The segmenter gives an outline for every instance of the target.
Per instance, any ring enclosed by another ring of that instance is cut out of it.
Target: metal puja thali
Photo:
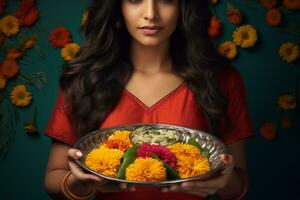
[[[133,124],[133,125],[113,127],[112,128],[102,129],[92,132],[79,139],[73,147],[83,152],[83,156],[78,160],[76,160],[77,164],[89,172],[108,180],[119,182],[124,182],[130,184],[140,185],[165,186],[177,183],[180,183],[188,181],[194,181],[198,179],[205,179],[214,175],[220,171],[223,165],[220,155],[227,152],[225,145],[216,137],[208,133],[202,131],[179,126],[164,124]],[[191,144],[190,141],[193,141],[194,145],[201,149],[201,152],[205,152],[208,162],[210,166],[210,170],[200,175],[184,178],[179,177],[160,181],[140,181],[128,180],[124,178],[118,178],[100,173],[86,165],[86,159],[89,153],[98,148],[107,141],[110,136],[116,132],[114,131],[129,131],[130,133],[129,140],[136,146],[140,146],[145,143],[166,146],[176,143],[187,144]]]

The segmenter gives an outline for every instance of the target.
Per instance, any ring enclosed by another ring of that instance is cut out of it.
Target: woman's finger
[[[82,158],[82,154],[83,155],[81,151],[76,149],[71,148],[71,149],[68,150],[68,156],[71,158],[75,160],[80,158],[81,156]]]
[[[98,182],[102,182],[103,180],[103,179],[97,176],[92,174],[86,173],[75,163],[71,161],[69,162],[69,166],[72,172],[73,176],[77,179],[81,181],[90,181],[92,180]]]

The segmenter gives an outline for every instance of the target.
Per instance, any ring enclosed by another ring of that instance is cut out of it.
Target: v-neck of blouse
[[[146,111],[150,111],[154,110],[160,106],[162,104],[168,100],[173,97],[181,90],[186,86],[186,83],[183,81],[180,85],[170,92],[161,98],[153,104],[151,106],[147,106],[145,103],[132,93],[126,89],[124,89],[124,94],[126,94],[130,99],[136,103],[143,109]]]

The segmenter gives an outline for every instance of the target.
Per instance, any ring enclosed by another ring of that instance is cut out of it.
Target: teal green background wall
[[[257,4],[248,4],[249,1],[234,1],[236,5],[240,7],[246,17],[247,22],[254,25],[258,31],[259,39],[256,47],[249,49],[239,49],[239,55],[232,63],[240,72],[246,85],[250,115],[256,131],[256,137],[250,139],[247,144],[248,166],[250,181],[250,191],[247,199],[296,199],[297,196],[300,164],[299,160],[300,128],[300,111],[299,107],[288,115],[293,121],[293,128],[286,130],[280,130],[275,141],[264,140],[259,133],[259,127],[265,121],[276,121],[280,120],[281,113],[277,105],[277,97],[282,94],[292,92],[296,83],[296,79],[300,72],[299,60],[293,64],[285,64],[278,55],[278,49],[282,42],[291,41],[300,45],[300,37],[279,31],[272,27],[267,26],[264,20],[265,8]],[[58,79],[63,62],[60,56],[60,50],[53,49],[48,41],[50,31],[59,25],[63,25],[72,32],[73,41],[78,42],[83,41],[78,32],[82,12],[86,7],[88,2],[81,0],[55,0],[38,1],[38,7],[41,13],[41,17],[33,30],[38,33],[38,44],[45,54],[47,59],[43,59],[37,55],[36,51],[32,50],[28,53],[30,60],[28,66],[21,68],[25,72],[44,71],[48,76],[48,81],[42,92],[30,87],[30,91],[35,95],[32,105],[25,109],[18,109],[20,119],[15,136],[10,149],[4,161],[0,162],[0,199],[10,199],[14,200],[25,199],[34,199],[45,200],[49,199],[43,188],[43,178],[51,140],[42,134],[54,105],[58,89]],[[218,15],[224,24],[223,34],[219,41],[230,40],[234,26],[228,23],[225,18],[225,4],[223,0],[216,8]],[[23,130],[24,119],[31,119],[35,104],[37,108],[37,125],[40,132],[37,136],[27,135]],[[12,13],[18,6],[18,0],[10,0],[7,4],[5,13]],[[287,14],[289,18],[300,21],[298,14]],[[1,50],[1,59],[4,56]]]

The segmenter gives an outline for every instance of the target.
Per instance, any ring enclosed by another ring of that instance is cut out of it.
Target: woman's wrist
[[[86,200],[92,197],[95,191],[94,190],[92,187],[86,184],[84,184],[76,179],[71,172],[68,172],[63,179],[61,185],[61,190],[63,194],[67,199],[74,200]]]
[[[246,174],[244,170],[238,167],[234,167],[234,169],[232,173],[232,175],[227,185],[223,188],[218,191],[217,194],[218,197],[223,200],[227,199],[236,200],[242,199],[243,195],[244,197],[247,192],[248,188],[248,179]]]

